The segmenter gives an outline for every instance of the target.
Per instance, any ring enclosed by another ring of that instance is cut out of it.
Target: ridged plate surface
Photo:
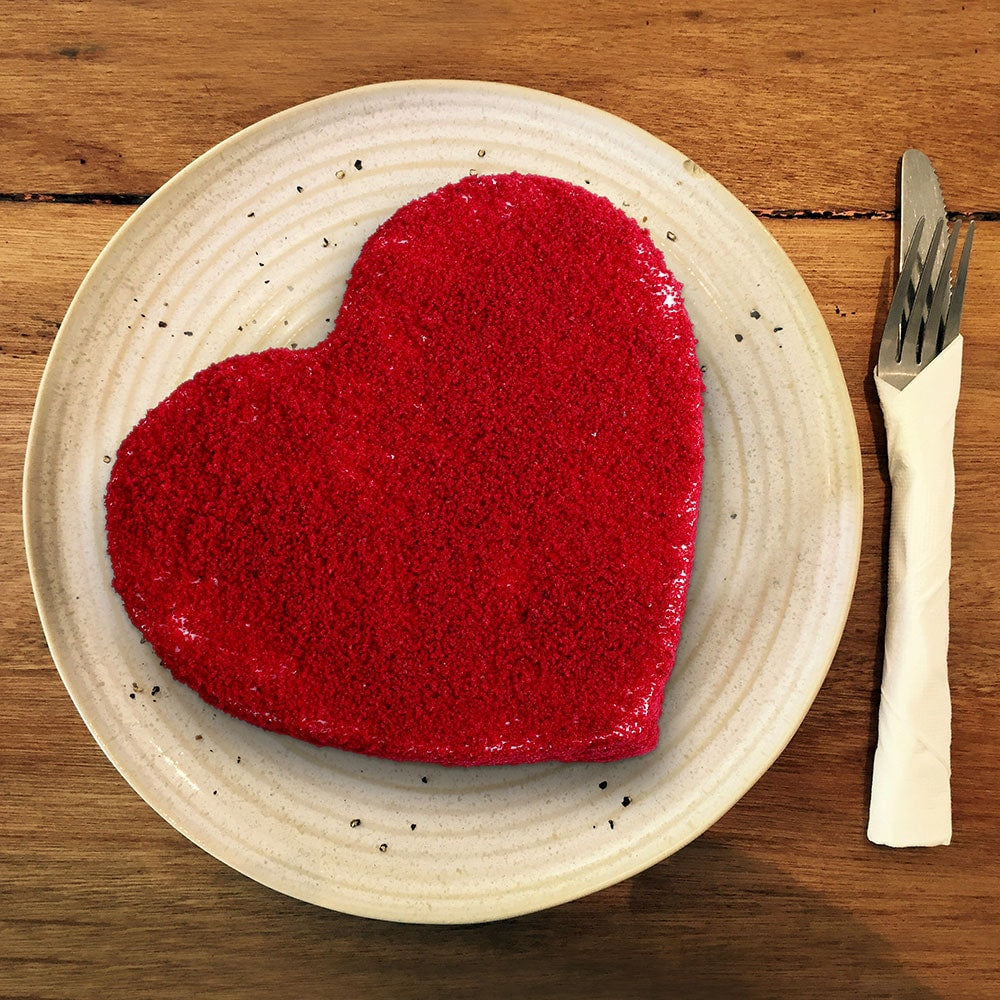
[[[793,736],[825,677],[841,635],[858,566],[861,512],[860,453],[848,395],[829,333],[799,274],[753,215],[691,160],[633,125],[586,106],[539,92],[489,83],[424,81],[377,85],[319,99],[256,124],[198,158],[140,207],[98,258],[64,317],[40,389],[26,459],[24,505],[26,541],[37,602],[54,661],[83,719],[104,751],[143,799],[194,843],[241,872],[279,891],[337,910],[391,920],[447,923],[495,919],[555,905],[624,879],[670,855],[708,828],[751,787]],[[103,523],[103,493],[117,445],[143,413],[194,372],[218,358],[277,345],[313,345],[332,327],[353,261],[371,231],[404,202],[469,173],[514,170],[560,176],[608,197],[647,226],[684,286],[705,373],[706,468],[694,572],[678,663],[666,693],[660,747],[644,758],[619,763],[462,769],[395,764],[306,745],[222,716],[169,677],[133,628],[111,587]]]

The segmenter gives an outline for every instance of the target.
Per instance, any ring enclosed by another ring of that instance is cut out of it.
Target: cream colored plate
[[[53,658],[78,710],[103,750],[142,797],[193,842],[234,868],[284,893],[341,911],[401,921],[464,922],[500,918],[557,904],[627,878],[676,851],[708,828],[751,787],[792,737],[820,688],[841,636],[858,566],[861,510],[860,452],[848,396],[829,333],[798,273],[753,215],[692,161],[634,126],[592,108],[546,94],[494,84],[428,81],[385,84],[337,94],[278,114],[227,140],[188,166],[138,209],[96,261],[65,316],[42,381],[27,453],[24,508],[27,546],[35,594]],[[645,222],[684,284],[706,378],[706,470],[694,575],[677,668],[667,688],[660,749],[644,758],[615,764],[547,765],[467,770],[389,763],[305,745],[221,716],[168,676],[132,627],[111,587],[103,524],[102,494],[118,443],[135,422],[182,380],[219,357],[281,345],[314,345],[331,329],[353,260],[376,225],[406,201],[471,172],[547,173],[590,187]]]

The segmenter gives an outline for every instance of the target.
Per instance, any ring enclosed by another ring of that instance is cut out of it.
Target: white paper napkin
[[[953,451],[955,416],[961,380],[962,340],[961,335],[902,391],[874,376],[886,426],[890,477],[892,482],[885,653],[867,837],[874,843],[895,847],[949,845],[952,836],[950,775],[951,709],[947,664],[949,624],[949,582],[954,485]]]

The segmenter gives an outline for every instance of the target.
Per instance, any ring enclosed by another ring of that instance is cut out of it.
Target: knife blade
[[[930,159],[919,149],[907,149],[902,156],[900,171],[900,231],[899,268],[903,268],[903,259],[920,217],[925,219],[922,235],[920,239],[916,263],[909,277],[910,284],[907,302],[912,300],[932,236],[939,220],[945,220],[942,235],[942,245],[946,242],[948,234],[945,206],[939,181]],[[944,305],[947,310],[950,281]],[[927,303],[923,303],[921,308],[926,308]]]

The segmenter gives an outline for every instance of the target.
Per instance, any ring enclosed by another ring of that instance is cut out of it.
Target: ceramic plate
[[[567,99],[504,85],[431,81],[376,85],[323,98],[269,118],[219,145],[186,168],[139,208],[98,258],[68,310],[43,377],[28,446],[24,506],[29,563],[41,618],[56,665],[82,717],[106,754],[150,806],[201,848],[264,885],[326,908],[406,922],[469,922],[506,917],[558,904],[620,881],[670,855],[707,829],[751,787],[793,736],[827,673],[845,622],[858,564],[861,510],[860,451],[848,396],[829,333],[799,274],[753,215],[690,159],[627,122]],[[103,524],[103,493],[118,443],[144,412],[195,371],[224,356],[280,345],[312,346],[331,330],[352,264],[369,233],[401,204],[466,174],[516,170],[559,176],[605,196],[646,225],[684,286],[705,373],[706,467],[694,572],[676,669],[667,687],[659,750],[619,763],[460,769],[392,763],[309,746],[218,714],[167,674],[134,630],[111,587]]]

